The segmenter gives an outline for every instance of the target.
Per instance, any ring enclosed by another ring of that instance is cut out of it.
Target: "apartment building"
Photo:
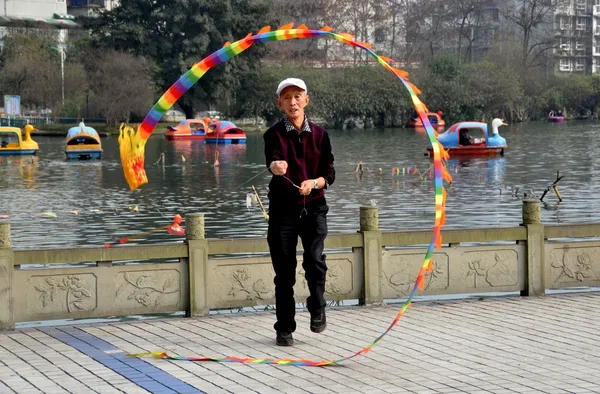
[[[119,0],[66,0],[69,13],[73,15],[93,16],[94,15],[105,10],[109,11],[116,7],[119,3]]]
[[[600,71],[600,0],[567,0],[555,9],[554,24],[555,50],[554,48],[555,63],[554,72],[558,74],[575,73],[592,73]]]

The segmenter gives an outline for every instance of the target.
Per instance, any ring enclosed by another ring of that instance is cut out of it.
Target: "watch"
[[[318,189],[319,188],[318,185],[318,180],[316,179],[314,179],[314,189]]]

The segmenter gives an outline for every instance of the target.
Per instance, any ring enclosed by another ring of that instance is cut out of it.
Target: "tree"
[[[94,18],[85,18],[82,25],[91,31],[93,43],[97,46],[103,46],[145,57],[154,61],[157,65],[153,76],[156,84],[162,91],[166,90],[185,72],[194,64],[223,46],[225,42],[241,39],[249,32],[256,32],[265,25],[269,24],[271,2],[266,0],[156,0],[150,2],[146,0],[131,0],[122,2],[119,6]],[[200,100],[212,106],[219,99],[238,87],[245,73],[258,67],[260,58],[266,53],[263,45],[256,44],[243,56],[237,57],[207,73],[178,103],[188,117],[193,117],[196,101]]]
[[[20,95],[23,105],[32,107],[51,106],[61,101],[60,61],[57,51],[52,49],[53,42],[45,37],[33,35],[6,36],[4,49],[0,58],[1,71],[0,80],[6,94]]]
[[[552,32],[555,11],[561,7],[566,0],[511,0],[506,2],[505,7],[502,13],[508,20],[514,24],[520,36],[521,44],[521,49],[520,58],[523,74],[529,68],[543,65],[544,53],[554,48],[553,36]]]
[[[105,118],[108,126],[116,126],[119,121],[130,121],[132,114],[143,114],[152,104],[154,96],[150,82],[146,71],[149,67],[143,60],[122,52],[102,50],[95,53],[92,61],[88,63],[89,84],[92,95],[92,104]]]

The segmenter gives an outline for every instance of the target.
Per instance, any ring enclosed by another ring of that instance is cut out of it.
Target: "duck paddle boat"
[[[207,133],[211,132],[209,125],[210,119],[206,118],[207,119],[187,119],[183,120],[176,126],[168,126],[164,137],[168,140],[179,140],[202,139],[206,137]]]
[[[436,113],[426,113],[432,127],[437,128],[441,128],[445,127],[445,121],[441,117],[443,113],[440,110]],[[425,128],[420,118],[417,115],[416,117],[412,117],[410,121],[408,122],[407,127],[412,128]]]
[[[498,128],[503,125],[508,125],[498,118],[495,118],[492,122],[492,134],[488,135],[488,127],[487,123],[469,121],[457,123],[453,125],[446,131],[438,136],[438,140],[447,151],[451,157],[460,156],[474,156],[497,155],[503,155],[507,145],[506,139],[499,135]],[[433,150],[431,146],[428,146],[427,150],[430,157],[433,157]]]
[[[210,144],[245,144],[247,139],[245,132],[229,121],[214,120],[210,122],[209,126],[214,132],[207,135],[205,139],[205,143]]]
[[[34,155],[38,154],[39,146],[31,137],[31,132],[36,129],[32,125],[28,124],[23,128],[26,137],[22,138],[21,129],[16,127],[0,127],[0,156]]]
[[[78,126],[73,127],[68,130],[65,142],[65,152],[67,160],[77,160],[100,159],[103,152],[101,145],[101,140],[99,135],[95,129],[91,127],[85,126],[84,122],[80,122]]]

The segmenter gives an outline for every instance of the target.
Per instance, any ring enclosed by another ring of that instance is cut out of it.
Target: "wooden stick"
[[[269,221],[269,217],[263,205],[259,195],[254,185],[252,185],[252,188],[257,198],[259,205],[259,206],[264,217],[267,222]]]

